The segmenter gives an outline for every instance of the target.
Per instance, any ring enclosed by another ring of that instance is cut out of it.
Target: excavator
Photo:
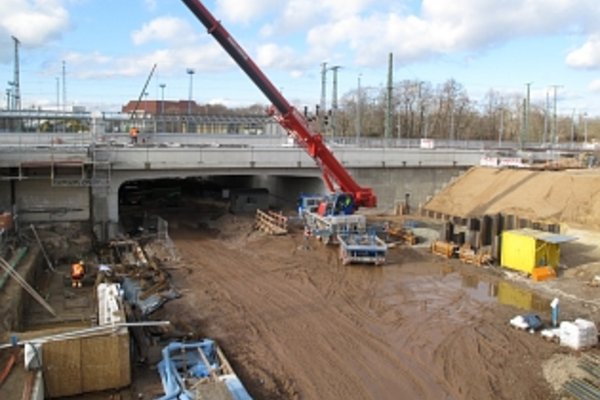
[[[325,185],[332,194],[325,197],[318,209],[320,215],[347,215],[352,213],[360,207],[377,207],[377,198],[372,189],[358,184],[327,147],[321,134],[312,131],[304,115],[294,108],[254,62],[245,51],[221,24],[199,0],[181,0],[205,27],[208,31],[263,93],[272,104],[269,112],[298,144],[311,156],[320,167]]]

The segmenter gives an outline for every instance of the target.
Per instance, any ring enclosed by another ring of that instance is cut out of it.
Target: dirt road
[[[554,396],[542,375],[542,362],[550,357],[557,347],[529,334],[509,329],[506,322],[519,310],[498,303],[493,294],[494,283],[473,269],[467,271],[415,249],[401,248],[392,250],[387,265],[380,267],[343,266],[338,262],[336,250],[313,241],[306,251],[300,232],[278,238],[250,232],[250,222],[220,230],[178,229],[171,234],[186,267],[174,272],[173,280],[184,292],[182,299],[166,304],[167,312],[175,322],[180,318],[219,342],[253,397],[260,399],[550,399]]]

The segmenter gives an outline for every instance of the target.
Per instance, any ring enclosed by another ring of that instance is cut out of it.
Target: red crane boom
[[[356,206],[371,207],[376,207],[377,199],[371,188],[361,187],[335,157],[325,144],[321,135],[311,131],[304,116],[295,109],[272,83],[237,42],[221,24],[199,0],[182,0],[186,5],[214,37],[224,49],[236,62],[271,102],[274,109],[273,113],[280,124],[311,157],[315,160],[322,170],[323,178],[329,190],[335,192],[335,183],[342,192],[352,195]]]

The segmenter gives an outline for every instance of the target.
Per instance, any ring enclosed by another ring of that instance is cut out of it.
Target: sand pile
[[[555,223],[561,223],[588,229],[600,229],[600,170],[539,171],[475,167],[444,189],[425,205],[425,209],[455,216],[472,217],[497,213],[513,214],[525,218]]]

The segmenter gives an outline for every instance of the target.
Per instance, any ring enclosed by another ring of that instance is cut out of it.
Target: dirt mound
[[[519,217],[555,223],[565,223],[572,226],[585,227],[589,229],[600,229],[600,170],[589,170],[541,171],[475,167],[444,189],[425,205],[425,209],[450,215],[464,217],[475,217],[487,214],[501,213],[518,215]]]

